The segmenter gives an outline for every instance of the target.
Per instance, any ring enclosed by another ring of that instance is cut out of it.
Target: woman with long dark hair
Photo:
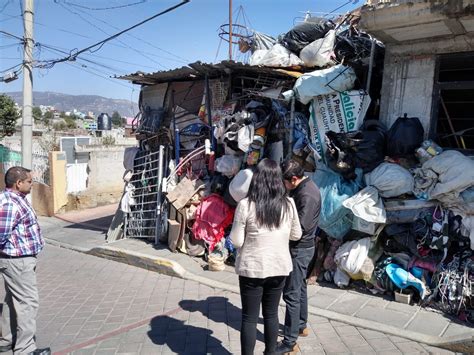
[[[242,307],[241,348],[242,354],[253,354],[257,332],[256,328],[261,304],[264,323],[265,354],[271,354],[275,352],[277,341],[279,323],[278,318],[278,307],[286,277],[292,270],[292,263],[289,251],[289,240],[299,240],[302,233],[295,205],[292,199],[288,196],[284,184],[280,167],[275,161],[268,159],[263,159],[257,166],[252,179],[247,197],[240,201],[236,209],[230,238],[234,246],[239,249],[235,265],[236,272],[239,276],[239,282]]]

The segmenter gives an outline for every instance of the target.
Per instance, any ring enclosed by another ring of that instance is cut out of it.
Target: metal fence
[[[126,213],[124,233],[126,237],[145,238],[157,238],[159,233],[161,218],[160,214],[161,198],[161,178],[164,164],[163,161],[163,154],[158,151],[153,152],[141,150],[137,154],[134,161],[134,169],[132,177],[129,183],[131,187],[130,212]]]

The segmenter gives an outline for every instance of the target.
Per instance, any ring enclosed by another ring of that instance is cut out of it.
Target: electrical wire
[[[17,36],[5,31],[1,30],[0,29],[0,34],[4,34],[2,35],[10,37],[20,40],[22,42],[25,40],[21,37]]]
[[[2,70],[0,70],[1,74],[2,73],[8,72],[14,70],[16,72],[15,68],[20,67],[24,64],[22,63],[20,63],[16,65],[6,69]],[[20,69],[21,71],[21,68]]]
[[[333,10],[326,14],[329,14],[327,15],[331,14],[345,6],[351,3],[355,4],[359,1],[357,0],[350,0],[340,6]]]
[[[81,8],[94,11],[111,10],[139,5],[144,3],[148,0],[141,0],[137,2],[123,5],[114,6],[110,7],[94,8],[89,7],[69,2],[64,0],[63,2],[66,4],[80,8]],[[59,0],[54,0],[55,3],[59,3]]]
[[[74,53],[71,52],[69,56],[51,61],[49,64],[53,66],[58,63],[74,60],[78,56],[83,53],[87,51],[91,51],[93,48],[97,47],[101,48],[103,45],[111,40],[116,38],[123,34],[152,20],[174,10],[189,2],[191,0],[183,0],[183,1],[160,12],[138,23],[102,40],[89,46]]]
[[[175,61],[177,60],[182,62],[185,64],[187,64],[191,61],[176,54],[159,47],[148,41],[143,38],[137,36],[130,33],[126,33],[126,35],[134,39],[136,39],[143,43],[144,43],[156,49],[173,56],[176,58],[170,59]],[[102,22],[103,23],[111,28],[116,29],[114,30],[119,30],[121,29],[109,23],[98,17],[88,13],[84,11],[80,11],[85,15],[89,16],[96,21]]]
[[[104,59],[108,60],[112,60],[116,62],[127,64],[135,66],[139,66],[149,68],[155,70],[156,70],[156,67],[149,66],[137,63],[134,63],[126,61],[121,60],[114,58],[102,56],[95,54],[84,54],[84,56],[88,56],[88,57]],[[66,48],[51,45],[40,42],[37,42],[38,45],[43,47],[62,52],[62,54],[70,54],[68,53]]]
[[[13,0],[8,0],[0,10],[0,13],[2,13],[5,9],[12,1]]]
[[[127,48],[131,50],[149,60],[150,60],[158,65],[159,65],[165,69],[167,69],[167,68],[153,58],[148,56],[137,50],[121,40],[116,40],[119,42],[123,44],[125,48]],[[62,4],[60,4],[63,8],[72,13],[76,15],[84,21],[98,30],[107,35],[111,35],[108,32],[104,31],[104,30],[88,20],[78,13],[73,10],[69,9]],[[96,50],[90,52],[92,53],[99,50],[103,46],[104,42]]]

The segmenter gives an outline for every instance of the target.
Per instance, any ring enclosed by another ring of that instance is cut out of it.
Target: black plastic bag
[[[359,128],[362,132],[362,140],[357,144],[356,151],[356,167],[363,169],[363,173],[368,173],[375,169],[378,165],[384,161],[386,149],[386,134],[385,127],[377,120],[368,120]]]
[[[424,139],[424,129],[419,119],[415,117],[407,117],[406,112],[403,117],[399,117],[390,128],[387,135],[387,152],[390,157],[403,157],[413,155],[418,147],[420,147]]]
[[[408,252],[412,255],[419,256],[418,251],[416,237],[414,233],[413,228],[411,224],[392,224],[386,226],[383,231],[381,235],[381,245],[386,252],[393,253],[404,252]]]
[[[335,28],[334,22],[326,20],[319,23],[309,22],[304,22],[297,25],[283,36],[283,38],[279,41],[282,45],[291,51],[299,55],[300,51],[307,45],[316,40],[324,37],[328,31]]]
[[[372,42],[372,38],[366,33],[362,31],[356,31],[349,29],[337,34],[335,42],[334,51],[336,58],[339,62],[343,62],[351,64],[357,63],[370,56]],[[375,49],[374,58],[376,62],[383,61],[385,49],[383,44],[379,41],[375,41]]]
[[[137,133],[157,133],[160,128],[162,124],[165,114],[164,108],[155,109],[151,109],[148,105],[143,112],[141,118],[140,123],[137,129]]]

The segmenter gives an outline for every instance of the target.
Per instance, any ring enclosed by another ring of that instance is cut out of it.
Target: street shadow
[[[157,345],[166,345],[173,353],[182,354],[220,354],[227,355],[232,353],[224,348],[221,341],[212,335],[212,331],[208,329],[184,324],[184,321],[178,320],[168,316],[157,316],[150,321],[150,329],[147,333],[151,341]]]
[[[110,215],[111,216],[107,216],[78,223],[74,223],[64,227],[67,229],[75,229],[88,230],[102,232],[103,232],[104,235],[108,230],[114,216]]]
[[[210,320],[211,320],[217,323],[223,323],[232,328],[240,332],[241,328],[241,309],[229,302],[228,298],[212,296],[204,300],[183,300],[179,302],[179,306],[184,310],[191,312],[199,312]],[[257,328],[257,339],[264,342],[264,336]],[[258,323],[263,324],[263,318],[259,317]]]

